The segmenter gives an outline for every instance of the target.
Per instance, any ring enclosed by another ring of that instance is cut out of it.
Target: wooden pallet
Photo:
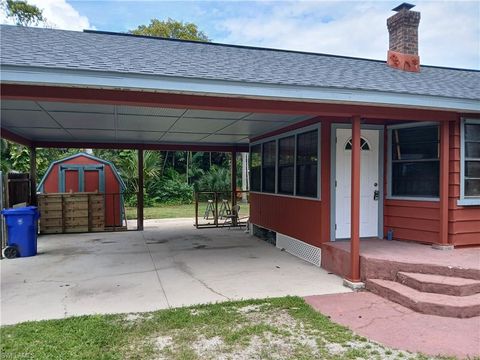
[[[38,205],[41,216],[40,221],[40,233],[44,234],[61,233],[70,233],[96,231],[105,231],[105,199],[103,194],[86,193],[60,193],[44,194],[38,195]]]

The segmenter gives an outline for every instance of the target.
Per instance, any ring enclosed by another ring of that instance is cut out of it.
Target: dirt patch
[[[416,354],[412,354],[404,351],[393,350],[359,336],[353,336],[353,340],[346,341],[339,337],[338,341],[320,330],[290,315],[289,310],[272,307],[269,303],[253,304],[231,309],[240,316],[239,320],[228,327],[219,329],[203,328],[196,329],[194,333],[183,334],[181,330],[177,330],[170,336],[159,336],[154,338],[155,346],[158,351],[157,359],[182,358],[180,351],[184,354],[186,348],[193,358],[217,360],[276,360],[301,358],[306,359],[361,359],[368,360],[372,359],[385,360],[406,359],[417,358]],[[191,309],[189,313],[193,316],[203,315],[202,309]]]
[[[242,314],[246,314],[252,312],[258,312],[261,310],[262,306],[263,305],[246,305],[248,306],[241,307],[237,309],[238,312]]]
[[[170,346],[173,344],[173,338],[170,336],[158,336],[155,340],[155,345],[157,350],[161,351]]]
[[[222,348],[224,345],[224,341],[218,336],[210,338],[206,338],[201,336],[198,340],[192,343],[192,348],[199,357],[203,359],[208,357],[214,353],[221,352]]]

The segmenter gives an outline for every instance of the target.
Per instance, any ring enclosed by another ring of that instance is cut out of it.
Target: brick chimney
[[[389,50],[387,56],[387,64],[391,67],[406,71],[416,72],[420,72],[420,59],[418,55],[418,28],[420,20],[420,12],[410,11],[415,5],[403,3],[392,10],[397,13],[387,19],[387,26],[389,33]]]

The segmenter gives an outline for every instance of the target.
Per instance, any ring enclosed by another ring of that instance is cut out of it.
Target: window
[[[463,153],[462,162],[462,177],[463,187],[461,195],[462,199],[480,199],[480,120],[464,120],[462,124],[463,128],[462,149],[463,147],[462,155]]]
[[[360,147],[362,151],[368,151],[370,150],[370,146],[367,140],[363,138],[361,138]],[[350,138],[347,142],[345,146],[345,150],[352,150],[352,138]]]
[[[317,177],[318,171],[318,131],[316,130],[297,135],[297,146],[296,169],[296,196],[317,197],[318,187],[318,181]]]
[[[253,145],[250,150],[250,189],[253,191],[261,191],[261,145]]]
[[[262,191],[274,193],[275,192],[276,152],[276,141],[270,141],[263,144],[262,163]]]
[[[290,136],[285,138],[279,139],[278,144],[279,149],[278,160],[278,193],[283,194],[294,195],[294,172],[295,150],[295,136]]]
[[[320,124],[296,130],[263,140],[250,146],[250,184],[251,191],[277,194],[282,195],[307,197],[319,199],[319,154]]]
[[[391,157],[391,182],[390,195],[400,197],[428,197],[435,198],[439,196],[439,127],[436,125],[423,125],[410,127],[392,128],[390,135]]]

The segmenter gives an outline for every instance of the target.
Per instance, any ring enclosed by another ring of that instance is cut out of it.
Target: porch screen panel
[[[250,187],[251,191],[261,191],[261,145],[255,145],[251,146],[250,153]]]
[[[275,191],[275,186],[276,148],[276,141],[270,141],[263,144],[262,161],[262,191],[274,193]]]
[[[391,196],[410,197],[439,197],[439,128],[436,124],[432,126],[417,126],[409,128],[393,129],[392,134],[391,148],[392,153]]]
[[[279,148],[278,153],[278,193],[285,194],[294,195],[294,178],[295,174],[294,170],[295,154],[295,136],[290,136],[279,140],[278,145]]]
[[[318,193],[318,129],[297,135],[297,147],[296,170],[296,196],[317,197]]]
[[[464,176],[464,197],[480,197],[480,123],[465,123],[464,128],[465,143]]]

